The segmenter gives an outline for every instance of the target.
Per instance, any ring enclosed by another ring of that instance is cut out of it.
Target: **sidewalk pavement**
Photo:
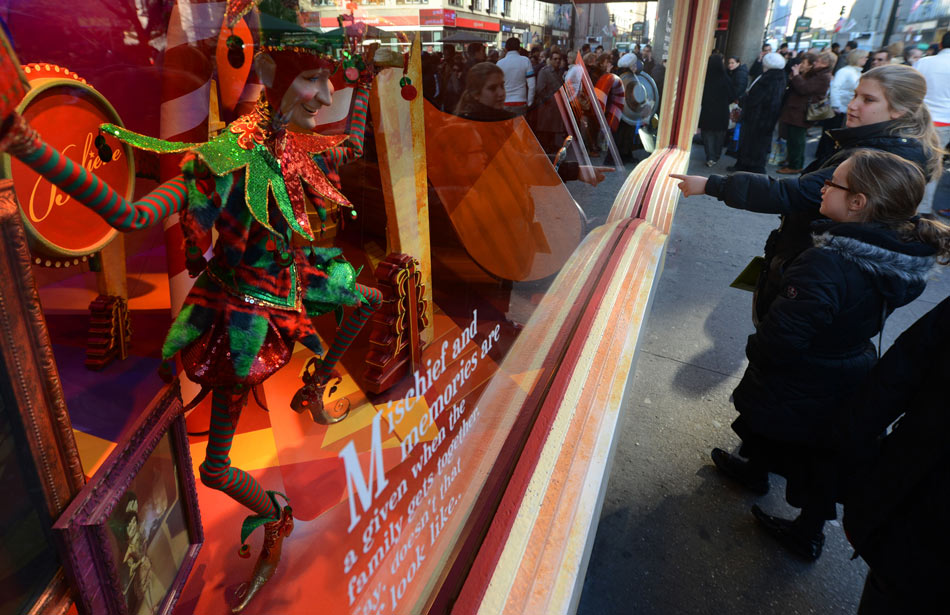
[[[765,497],[751,496],[721,479],[708,456],[713,446],[733,450],[740,442],[729,426],[737,415],[728,398],[745,369],[744,345],[751,331],[751,294],[728,286],[754,255],[760,255],[768,233],[778,225],[778,217],[731,209],[715,199],[704,196],[680,200],[674,220],[664,268],[624,400],[624,415],[602,512],[578,611],[579,615],[781,614],[855,614],[867,568],[861,559],[854,559],[838,520],[827,524],[824,553],[816,564],[796,559],[758,528],[749,509],[758,502],[766,511],[790,518],[797,512],[784,501],[784,480],[773,475],[771,492]],[[940,272],[917,301],[895,312],[887,321],[884,337],[885,348],[912,323],[950,293],[950,272]],[[723,174],[734,159],[724,156],[712,170],[705,167],[701,147],[693,148],[689,174]],[[920,211],[930,211],[929,202]]]

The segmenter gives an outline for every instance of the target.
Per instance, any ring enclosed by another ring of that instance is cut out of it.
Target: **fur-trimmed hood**
[[[839,223],[831,221],[819,221],[812,224],[814,247],[833,252],[872,277],[874,285],[883,295],[892,309],[904,305],[919,296],[936,265],[936,251],[932,246],[916,241],[902,241],[895,231],[882,224]]]

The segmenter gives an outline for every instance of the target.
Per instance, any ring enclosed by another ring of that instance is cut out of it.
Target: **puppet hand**
[[[374,67],[375,58],[377,51],[380,47],[380,43],[373,43],[366,46],[362,54],[365,66],[366,66],[367,70],[372,71]]]
[[[383,68],[388,67],[403,68],[405,64],[405,59],[403,54],[388,48],[380,48],[374,52],[374,65]]]
[[[375,70],[376,66],[374,62],[374,57],[380,45],[377,43],[372,43],[365,48],[360,57],[361,62],[357,65],[362,67],[359,73],[359,82],[366,87],[370,87],[376,72]]]
[[[16,156],[24,156],[36,150],[39,146],[40,140],[38,134],[20,114],[14,112],[0,125],[0,152],[6,152]]]

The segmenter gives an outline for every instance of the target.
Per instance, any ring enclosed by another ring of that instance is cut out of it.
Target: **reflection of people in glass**
[[[541,68],[537,76],[538,81],[535,98],[537,105],[529,115],[529,120],[540,143],[547,154],[554,156],[563,142],[567,134],[558,104],[555,95],[561,88],[564,82],[559,72],[564,60],[563,50],[556,46],[551,48],[546,65]]]
[[[490,61],[474,65],[469,72],[468,80],[455,113],[465,119],[484,121],[495,121],[509,119],[515,116],[505,109],[504,72]],[[606,172],[613,171],[611,167],[590,166],[583,170],[576,162],[560,164],[557,169],[562,181],[580,180],[595,186],[603,180]],[[467,147],[470,155],[469,164],[474,164],[478,161],[488,161],[484,154],[479,152],[480,141],[459,141],[461,147]],[[550,157],[555,157],[553,152]]]
[[[505,109],[505,97],[504,72],[496,65],[489,62],[482,62],[471,67],[466,78],[465,87],[456,109],[456,114],[464,118],[485,121],[508,119],[514,116]]]
[[[293,528],[291,509],[278,503],[276,492],[266,490],[249,474],[231,466],[229,454],[238,419],[252,390],[288,362],[297,341],[322,358],[304,388],[304,399],[316,421],[335,422],[345,417],[322,408],[322,394],[341,355],[381,302],[380,292],[356,282],[356,271],[342,256],[341,249],[320,245],[321,229],[328,218],[342,224],[352,205],[338,190],[338,167],[361,156],[374,48],[370,47],[365,56],[347,56],[344,78],[356,88],[350,135],[329,136],[313,135],[318,109],[331,103],[330,75],[340,66],[328,53],[333,42],[325,40],[295,41],[293,48],[278,40],[262,47],[253,64],[266,90],[254,111],[232,122],[221,134],[205,144],[169,143],[108,125],[102,130],[141,149],[162,153],[186,152],[181,173],[136,203],[129,203],[100,180],[44,143],[19,115],[10,119],[1,146],[120,230],[131,231],[147,227],[180,211],[189,272],[198,278],[164,343],[163,358],[179,357],[189,377],[212,395],[212,418],[206,457],[199,470],[202,483],[225,493],[253,512],[251,528],[264,525],[265,541],[247,589],[234,611],[240,611],[276,571],[283,539]],[[342,310],[344,305],[356,308],[341,325],[330,347],[324,349],[312,321],[316,316]],[[254,0],[230,0],[227,7],[228,23],[232,27],[250,10]],[[213,239],[212,258],[206,262],[203,253]],[[359,37],[360,29],[353,29],[350,40]]]

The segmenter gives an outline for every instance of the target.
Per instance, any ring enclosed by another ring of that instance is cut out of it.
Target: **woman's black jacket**
[[[777,69],[770,69],[762,74],[752,85],[748,92],[739,102],[742,109],[741,120],[741,130],[753,134],[764,135],[771,142],[771,136],[781,111],[783,96],[786,86],[786,79],[784,71]]]
[[[717,72],[707,71],[702,98],[700,115],[698,125],[701,130],[718,131],[727,131],[729,122],[729,106],[737,97],[733,84],[725,71]]]
[[[870,341],[880,331],[885,315],[920,296],[936,260],[934,246],[916,241],[903,241],[893,229],[878,223],[841,223],[824,220],[813,223],[813,246],[803,251],[783,273],[780,291],[747,345],[748,367],[732,397],[748,428],[771,439],[828,450],[837,449],[840,435],[835,427],[840,405],[854,393],[876,361],[876,352]]]
[[[779,285],[784,268],[799,254],[811,244],[809,227],[811,222],[820,218],[821,189],[825,180],[830,179],[836,167],[857,148],[868,148],[887,151],[919,165],[925,171],[930,156],[919,141],[891,134],[892,121],[852,128],[845,128],[829,131],[836,144],[835,152],[826,159],[812,163],[799,178],[775,179],[763,174],[737,172],[730,176],[711,175],[706,184],[705,193],[715,197],[732,207],[762,213],[773,213],[782,215],[782,225],[770,234],[765,246],[765,264],[754,302],[754,317],[757,322],[762,320],[780,289]]]
[[[869,378],[848,407],[843,426],[848,434],[846,455],[851,471],[844,507],[844,526],[852,545],[881,579],[909,601],[916,600],[919,604],[907,604],[908,612],[942,612],[950,602],[947,559],[950,547],[950,405],[945,378],[950,374],[950,297],[939,304],[902,334],[876,365]],[[889,435],[880,438],[889,424],[901,417]],[[939,610],[928,610],[934,605],[940,605]]]
[[[727,71],[730,79],[733,85],[734,91],[737,98],[741,98],[744,96],[749,84],[749,70],[747,66],[741,63],[737,68],[731,71]]]

